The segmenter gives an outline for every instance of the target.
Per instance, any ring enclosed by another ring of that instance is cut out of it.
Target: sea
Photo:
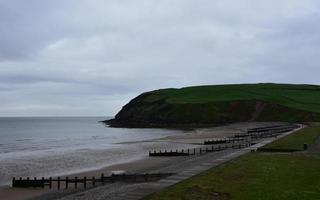
[[[141,144],[145,141],[152,140],[172,135],[182,134],[181,130],[153,129],[111,128],[100,122],[108,117],[0,117],[0,185],[4,185],[9,184],[12,177],[34,177],[63,175],[97,169],[146,157],[150,147]]]

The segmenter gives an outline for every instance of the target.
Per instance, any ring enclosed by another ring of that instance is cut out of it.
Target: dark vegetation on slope
[[[196,127],[217,125],[226,123],[252,121],[273,121],[294,122],[319,121],[320,117],[320,86],[310,85],[276,84],[267,83],[263,84],[254,84],[220,85],[189,87],[178,89],[162,89],[144,93],[133,99],[126,105],[121,110],[114,119],[105,121],[108,125],[122,127]]]

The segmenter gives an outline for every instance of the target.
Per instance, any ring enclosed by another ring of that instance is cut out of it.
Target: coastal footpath
[[[305,200],[314,200],[319,199],[320,193],[320,174],[319,170],[320,162],[320,128],[319,124],[312,123],[306,128],[264,146],[264,150],[271,150],[268,152],[252,152],[204,172],[200,174],[166,189],[143,199],[146,200],[162,200],[199,199],[203,200],[212,199],[257,200],[255,199],[266,200],[272,199],[275,200],[290,200],[294,199]],[[306,150],[302,149],[305,143],[310,147]]]
[[[156,172],[171,172],[176,174],[156,182],[138,183],[116,183],[109,185],[96,187],[83,191],[79,191],[73,194],[69,193],[54,193],[51,195],[47,195],[34,199],[57,199],[66,200],[77,199],[81,200],[92,199],[129,200],[145,198],[158,199],[182,199],[211,199],[206,197],[202,198],[202,194],[212,197],[213,192],[203,193],[201,188],[198,194],[194,192],[195,195],[199,195],[199,198],[192,198],[196,196],[186,192],[187,196],[179,192],[181,190],[188,190],[189,192],[190,187],[180,186],[186,182],[190,181],[199,176],[198,181],[190,184],[196,187],[208,187],[215,184],[214,180],[204,178],[203,175],[215,169],[228,164],[237,162],[238,156],[241,159],[247,155],[256,154],[256,150],[274,141],[281,141],[289,135],[294,135],[293,138],[300,138],[302,127],[289,132],[283,133],[275,137],[260,138],[257,143],[246,148],[236,149],[230,149],[194,156],[168,158],[160,157],[155,158],[150,157],[140,162],[130,163],[126,166],[141,166],[140,171],[151,173]],[[229,133],[230,137],[235,130],[239,130],[249,125],[252,127],[261,127],[262,123],[237,124],[221,127],[217,127],[201,134],[201,140],[208,137],[210,132],[210,137],[224,136]],[[193,143],[199,139],[199,133],[195,133],[194,135],[184,136],[183,142]],[[314,139],[319,135],[317,131],[313,131],[309,138],[308,144],[311,144]],[[182,142],[180,137],[172,140],[174,138],[164,138],[160,140]],[[243,173],[243,169],[249,166],[243,166],[239,171],[237,167],[233,170]],[[224,182],[224,187],[228,188],[230,183]],[[156,193],[148,197],[144,197],[155,192]],[[299,146],[299,150],[303,150],[303,148]],[[202,180],[206,182],[201,185]],[[259,166],[258,163],[253,166]],[[268,124],[264,123],[264,127]],[[178,187],[178,191],[175,188]],[[215,188],[211,190],[215,191]],[[243,175],[239,178],[244,177]]]

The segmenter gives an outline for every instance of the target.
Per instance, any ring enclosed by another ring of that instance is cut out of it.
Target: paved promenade
[[[294,131],[283,133],[283,134],[277,137],[263,139],[259,141],[260,142],[250,147],[239,149],[230,149],[218,152],[208,153],[201,156],[190,156],[182,158],[178,158],[177,162],[171,164],[157,171],[158,172],[179,172],[174,175],[156,182],[138,183],[134,184],[118,183],[94,188],[80,192],[61,196],[51,195],[34,199],[49,199],[72,200],[76,199],[79,200],[87,200],[91,199],[98,200],[138,200],[155,192],[161,191],[165,188],[192,177],[200,173],[236,158],[240,156],[256,150],[261,147],[278,139],[286,136],[294,132]]]

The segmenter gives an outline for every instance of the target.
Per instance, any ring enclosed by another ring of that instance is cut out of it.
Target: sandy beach
[[[248,128],[278,124],[279,123],[237,123],[218,127],[200,129],[196,129],[185,134],[174,135],[152,140],[139,141],[139,143],[146,151],[146,155],[142,158],[122,163],[116,164],[99,169],[79,173],[67,174],[70,177],[76,176],[81,177],[91,177],[93,176],[98,177],[103,172],[106,176],[116,172],[135,173],[169,172],[174,173],[193,164],[200,159],[206,159],[206,156],[170,157],[148,157],[148,151],[151,150],[191,148],[196,148],[200,147],[204,140],[216,138],[222,138],[234,135],[234,134],[244,132]],[[9,186],[2,186],[0,189],[0,199],[11,200],[21,200],[33,198],[40,196],[39,199],[47,199],[48,196],[41,196],[45,194],[50,196],[65,196],[69,193],[73,193],[77,191],[66,191],[62,190],[58,191],[55,189],[50,190],[48,189],[32,189],[12,188]],[[227,150],[222,152],[212,153],[217,155],[229,153],[236,150]],[[131,140],[128,144],[137,142]],[[112,185],[107,187],[112,188]]]

